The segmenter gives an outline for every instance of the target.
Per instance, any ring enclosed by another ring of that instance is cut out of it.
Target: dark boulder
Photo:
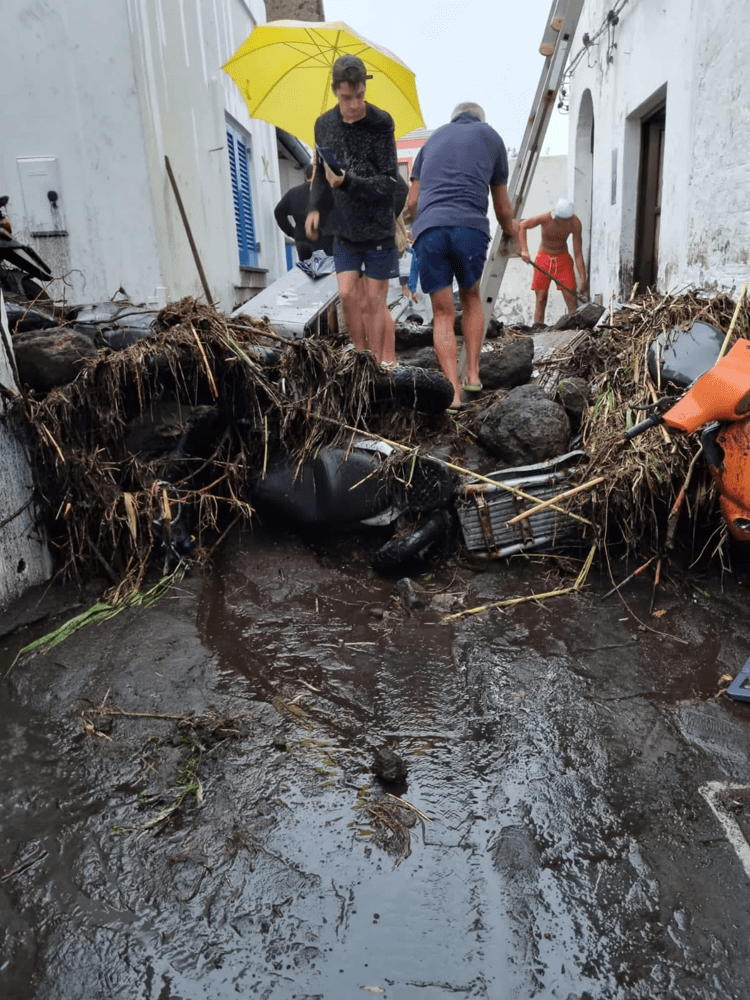
[[[498,344],[492,352],[481,353],[480,362],[480,377],[485,390],[504,388],[512,388],[528,383],[531,377],[533,368],[534,346],[532,337],[524,337],[501,347]]]
[[[588,406],[590,394],[589,384],[586,380],[578,377],[566,377],[559,382],[557,389],[557,398],[565,409],[574,430],[579,430],[582,418]]]
[[[560,331],[570,330],[591,329],[595,326],[605,311],[604,307],[595,302],[590,302],[583,305],[572,314],[565,313],[553,326],[552,329]]]
[[[533,385],[524,385],[511,390],[504,399],[490,406],[486,412],[478,433],[479,442],[489,452],[510,466],[519,466],[541,462],[567,452],[571,432],[569,419],[563,406],[550,399],[540,387]]]
[[[395,335],[395,342],[397,351],[404,351],[417,347],[421,347],[431,345],[433,341],[433,331],[432,324],[419,324],[405,322],[396,324]]]
[[[50,329],[22,332],[12,339],[20,381],[37,392],[46,393],[58,386],[67,384],[75,378],[85,360],[95,357],[98,351],[91,338],[69,327],[55,327]]]
[[[407,766],[403,759],[388,747],[381,747],[376,751],[372,766],[373,773],[383,781],[387,783],[403,782],[407,775]]]
[[[424,347],[417,352],[414,356],[401,362],[406,365],[431,370],[440,370],[440,365],[435,351],[433,347]]]

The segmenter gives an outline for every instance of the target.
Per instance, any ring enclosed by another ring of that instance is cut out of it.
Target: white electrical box
[[[38,157],[18,157],[17,161],[28,229],[32,236],[58,236],[67,235],[65,225],[58,158],[53,156],[42,156]]]

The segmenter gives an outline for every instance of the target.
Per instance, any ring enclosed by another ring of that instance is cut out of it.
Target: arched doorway
[[[591,238],[592,226],[593,159],[594,143],[594,112],[591,91],[587,88],[583,93],[579,107],[575,141],[574,162],[574,191],[573,195],[576,213],[581,220],[584,260],[590,284]]]

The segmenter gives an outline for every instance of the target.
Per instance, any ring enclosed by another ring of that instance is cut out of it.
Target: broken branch
[[[522,597],[509,599],[457,612],[443,617],[442,622],[446,623],[470,615],[482,613],[489,610],[517,605],[534,601],[539,601],[558,596],[562,596],[579,591],[584,584],[591,566],[597,546],[592,545],[586,560],[575,582],[572,586],[540,594],[533,594]]]
[[[550,499],[542,502],[508,520],[506,524],[510,526],[530,517],[535,514],[556,504],[560,501],[567,499],[587,490],[605,481],[605,477],[601,476],[596,478],[569,490],[565,491]]]

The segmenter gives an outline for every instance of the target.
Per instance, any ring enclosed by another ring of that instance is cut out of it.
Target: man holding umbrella
[[[395,237],[395,202],[398,170],[393,118],[388,113],[365,101],[367,74],[365,65],[357,55],[343,55],[334,62],[332,69],[332,88],[338,104],[315,120],[315,134],[318,162],[312,186],[305,229],[308,239],[317,240],[323,219],[327,217],[326,230],[334,234],[334,257],[345,321],[355,349],[372,350],[379,362],[395,362],[394,326],[387,306],[388,280],[399,275]]]

